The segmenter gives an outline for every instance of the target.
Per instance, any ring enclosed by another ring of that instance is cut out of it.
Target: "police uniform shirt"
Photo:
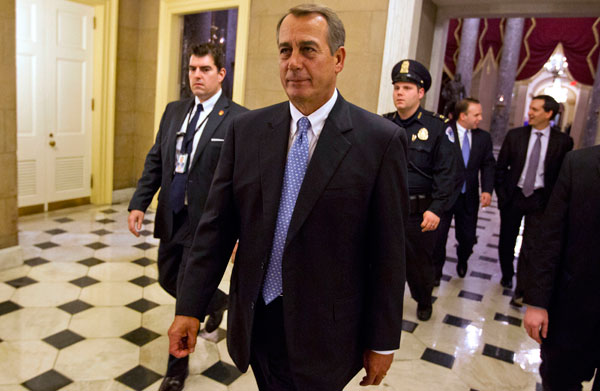
[[[431,195],[432,202],[428,210],[439,216],[451,207],[450,202],[455,186],[455,179],[456,161],[449,136],[445,134],[446,125],[443,117],[419,107],[415,114],[406,120],[402,120],[396,111],[383,116],[391,120],[406,130],[409,147],[408,154],[409,163],[408,168],[408,182],[410,195]]]

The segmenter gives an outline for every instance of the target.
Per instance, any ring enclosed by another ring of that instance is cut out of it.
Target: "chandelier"
[[[567,89],[561,86],[561,82],[560,78],[565,76],[565,72],[568,66],[567,59],[561,53],[553,54],[543,67],[550,73],[553,75],[553,80],[552,85],[544,89],[544,93],[553,97],[557,102],[562,103],[566,102],[568,94]]]

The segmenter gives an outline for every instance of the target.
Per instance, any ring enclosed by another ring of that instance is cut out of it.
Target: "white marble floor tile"
[[[90,268],[88,275],[91,277],[101,281],[128,281],[140,276],[145,272],[143,267],[133,263],[117,262],[113,263],[108,262],[96,265]]]
[[[54,307],[74,300],[78,298],[81,290],[79,287],[67,282],[40,282],[17,289],[11,300],[25,307]]]
[[[59,262],[74,262],[88,258],[93,257],[94,255],[94,250],[88,247],[75,245],[62,245],[64,246],[55,247],[43,250],[40,256],[50,261]]]
[[[99,241],[100,236],[96,235],[97,234],[74,232],[66,232],[52,236],[52,242],[62,245],[69,246],[82,246]]]
[[[28,277],[32,278],[38,281],[47,282],[61,282],[70,281],[86,275],[88,271],[88,267],[77,263],[50,262],[33,268],[32,268],[28,275]]]
[[[0,302],[3,302],[9,300],[12,296],[16,290],[17,289],[7,284],[0,282]]]
[[[174,319],[175,313],[175,304],[169,305],[162,305],[145,312],[142,316],[142,326],[160,334],[165,334],[172,323]]]
[[[39,340],[29,340],[27,341],[8,341],[0,343],[0,380],[0,384],[19,384],[51,369],[52,369],[58,352],[55,348]]]
[[[60,389],[60,391],[131,391],[132,389],[119,382],[115,380],[98,380],[96,381],[82,381],[74,382]]]
[[[175,304],[175,299],[171,296],[157,283],[144,287],[143,297],[148,300],[152,301],[158,304]]]
[[[81,294],[80,299],[90,304],[98,306],[122,306],[133,302],[142,298],[143,288],[128,282],[120,282],[102,282],[83,288]]]
[[[129,262],[141,258],[145,256],[144,250],[129,246],[124,247],[106,247],[95,251],[94,256],[99,259],[109,262]]]
[[[32,308],[23,308],[0,317],[0,339],[7,341],[20,340],[40,340],[64,330],[68,327],[71,315],[57,308],[49,307],[34,307]]]
[[[99,307],[91,308],[77,314],[73,315],[69,328],[78,334],[88,338],[100,338],[119,337],[141,326],[141,314],[129,308],[117,306],[115,307]]]
[[[27,265],[23,265],[18,267],[8,269],[0,270],[0,281],[8,281],[26,276],[31,271],[31,267]]]

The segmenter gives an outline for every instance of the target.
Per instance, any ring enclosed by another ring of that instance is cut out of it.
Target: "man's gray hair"
[[[331,54],[333,55],[338,48],[344,46],[345,40],[345,30],[342,21],[332,9],[323,5],[315,4],[302,4],[289,9],[288,11],[279,21],[277,25],[277,43],[279,43],[279,33],[282,22],[287,16],[291,14],[297,17],[299,17],[315,13],[322,15],[326,19],[328,26],[328,32],[327,39]]]

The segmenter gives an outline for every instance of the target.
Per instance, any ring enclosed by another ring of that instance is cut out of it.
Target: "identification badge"
[[[182,154],[178,157],[175,168],[175,173],[183,174],[186,170],[187,162],[188,158],[188,154]]]

